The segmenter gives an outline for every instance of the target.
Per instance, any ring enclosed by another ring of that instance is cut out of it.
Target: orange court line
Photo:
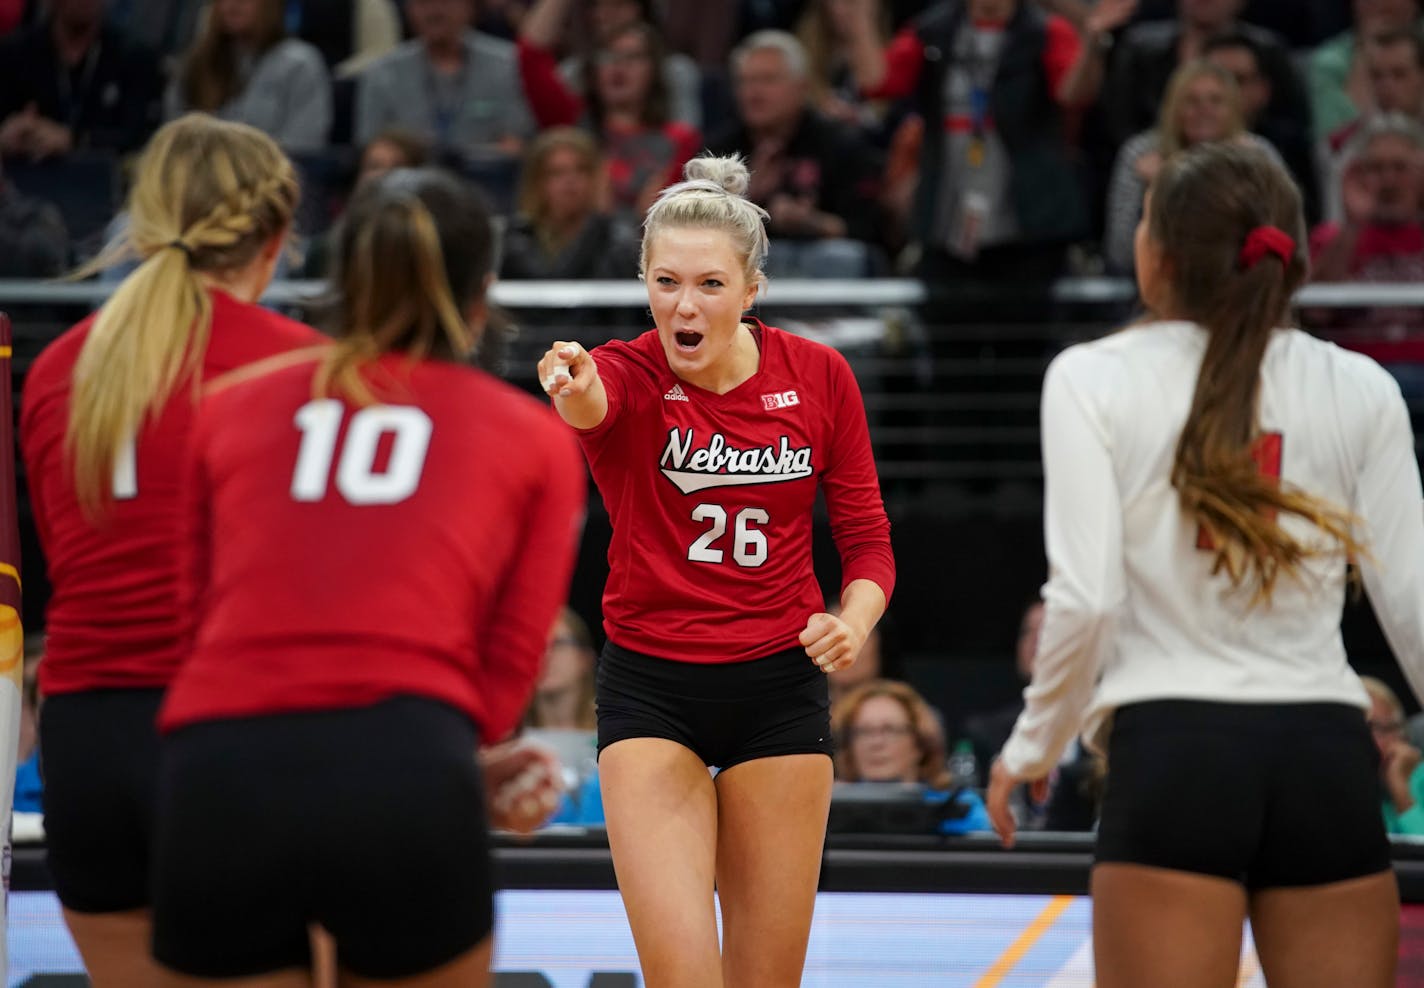
[[[0,562],[0,576],[8,576],[14,579],[17,585],[20,585],[21,581],[19,572],[15,566],[7,563]]]
[[[0,346],[0,358],[8,358],[12,357],[12,346]]]
[[[1046,907],[1005,951],[984,975],[975,982],[974,988],[996,988],[1037,942],[1053,925],[1074,900],[1074,896],[1064,895],[1054,897]]]

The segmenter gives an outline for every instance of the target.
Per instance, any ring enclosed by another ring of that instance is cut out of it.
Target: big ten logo
[[[791,407],[799,404],[799,398],[795,390],[790,390],[761,396],[766,411]]]
[[[495,974],[492,988],[559,988],[545,975],[538,972],[503,972]],[[586,988],[639,988],[640,982],[637,974],[630,972],[595,972],[590,975]]]

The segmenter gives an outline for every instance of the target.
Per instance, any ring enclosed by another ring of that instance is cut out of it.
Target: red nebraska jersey
[[[547,406],[480,371],[454,364],[387,354],[370,372],[373,381],[389,382],[390,403],[356,408],[336,398],[313,398],[313,361],[301,362],[215,388],[202,404],[194,431],[183,598],[196,623],[192,649],[169,690],[159,721],[163,731],[206,720],[367,705],[400,694],[424,695],[454,705],[475,719],[486,742],[500,739],[517,724],[533,688],[549,629],[564,602],[585,507],[586,485],[574,438]]]
[[[116,688],[160,688],[167,685],[178,662],[179,616],[176,601],[178,530],[174,520],[195,399],[192,382],[181,382],[164,408],[140,433],[131,458],[124,456],[116,470],[114,500],[97,523],[85,517],[79,506],[65,444],[73,369],[93,323],[91,316],[52,342],[33,364],[23,384],[21,442],[35,520],[53,588],[46,619],[46,655],[40,669],[40,687],[45,694]],[[202,381],[275,354],[321,342],[324,338],[313,329],[213,290],[211,335],[200,370]]]
[[[705,663],[748,660],[795,646],[809,616],[825,607],[812,567],[812,511],[818,488],[823,491],[843,569],[843,585],[857,579],[872,580],[890,597],[896,571],[859,387],[842,355],[828,347],[756,322],[752,328],[761,352],[758,372],[723,396],[678,379],[669,367],[656,331],[598,347],[592,353],[608,396],[608,413],[602,424],[579,435],[611,518],[610,573],[603,600],[606,633],[619,646],[660,657]]]

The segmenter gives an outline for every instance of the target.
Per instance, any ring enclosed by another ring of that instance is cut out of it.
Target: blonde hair
[[[211,330],[211,303],[200,274],[239,270],[255,260],[266,243],[289,227],[298,199],[298,180],[290,162],[270,137],[255,128],[191,113],[161,127],[143,153],[128,202],[128,228],[95,259],[75,273],[82,278],[135,255],[142,260],[98,312],[74,368],[66,446],[73,463],[75,489],[81,505],[92,516],[111,499],[111,476],[119,451],[168,400],[179,380],[200,367]]]
[[[743,266],[743,273],[749,284],[765,281],[763,269],[770,246],[765,226],[770,214],[745,197],[751,175],[740,155],[717,157],[704,155],[689,160],[684,167],[684,181],[662,191],[647,213],[639,258],[639,270],[646,275],[653,240],[663,229],[688,227],[721,230],[727,233]]]
[[[400,351],[415,359],[431,356],[460,360],[473,349],[478,334],[465,320],[460,307],[483,298],[485,282],[493,262],[493,236],[488,208],[477,194],[450,175],[433,169],[396,169],[366,184],[353,199],[339,231],[335,280],[339,301],[333,329],[338,340],[315,371],[314,392],[318,397],[338,393],[359,406],[378,401],[365,371],[383,353]]]
[[[1203,59],[1195,59],[1178,67],[1171,76],[1160,108],[1157,130],[1160,151],[1164,159],[1185,149],[1178,118],[1187,90],[1198,78],[1211,77],[1224,86],[1228,95],[1231,115],[1227,125],[1227,132],[1217,137],[1220,142],[1238,139],[1245,131],[1245,127],[1239,88],[1234,77],[1224,69]]]
[[[851,733],[864,702],[877,697],[887,697],[900,705],[907,715],[919,752],[916,768],[916,781],[935,789],[947,789],[954,781],[948,772],[945,738],[937,717],[923,697],[909,684],[895,680],[875,679],[862,684],[841,698],[831,709],[831,724],[837,747],[834,758],[836,778],[845,781],[861,781],[861,774],[852,752]]]

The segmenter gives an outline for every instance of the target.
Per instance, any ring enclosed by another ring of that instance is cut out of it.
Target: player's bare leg
[[[1243,926],[1246,915],[1246,891],[1240,884],[1221,878],[1134,864],[1107,863],[1094,866],[1091,881],[1095,971],[1098,988],[1235,988],[1239,970]]]
[[[64,909],[64,919],[78,949],[92,985],[96,988],[124,988],[128,986],[153,984],[160,970],[151,955],[152,917],[150,909],[108,913],[85,913]]]
[[[706,765],[695,753],[671,740],[637,737],[613,743],[599,757],[599,775],[611,852],[619,885],[636,946],[646,988],[723,988],[713,896],[718,833],[717,793]]]
[[[833,782],[832,760],[823,754],[798,754],[751,760],[721,772],[716,779],[719,806],[717,865],[718,889],[723,920],[723,974],[725,985],[749,988],[796,988],[800,985],[810,931]]]
[[[1395,984],[1399,929],[1399,893],[1392,870],[1375,875],[1313,887],[1264,889],[1252,895],[1250,905],[1252,930],[1262,968],[1271,988],[1319,988],[1347,984],[1357,988],[1388,988]]]

